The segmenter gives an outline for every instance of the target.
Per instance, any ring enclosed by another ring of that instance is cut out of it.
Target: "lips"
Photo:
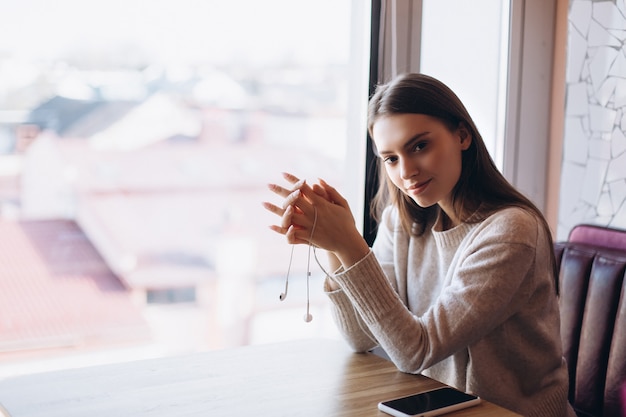
[[[418,195],[422,193],[428,186],[432,180],[432,178],[423,182],[414,184],[410,186],[407,188],[407,192],[413,195]]]

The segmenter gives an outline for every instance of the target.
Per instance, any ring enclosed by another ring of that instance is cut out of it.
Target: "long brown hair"
[[[550,229],[541,211],[526,197],[512,186],[499,171],[492,159],[476,126],[462,102],[450,88],[435,78],[422,74],[411,73],[400,75],[387,84],[379,85],[369,101],[368,112],[368,130],[372,138],[373,125],[380,117],[397,114],[422,114],[437,118],[453,132],[460,127],[466,128],[472,138],[470,147],[462,153],[462,168],[460,177],[452,192],[452,204],[455,215],[464,222],[482,220],[492,213],[505,207],[519,207],[535,214],[545,229],[550,245],[553,243]],[[373,201],[373,211],[375,218],[379,221],[382,211],[389,204],[395,205],[398,209],[402,225],[407,232],[418,236],[424,233],[427,222],[439,210],[436,205],[428,208],[422,208],[393,184],[386,174],[382,159],[378,157],[377,161],[380,178],[379,187]],[[553,251],[551,252],[553,270],[557,271]]]

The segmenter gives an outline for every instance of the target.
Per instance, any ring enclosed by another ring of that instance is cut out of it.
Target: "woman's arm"
[[[332,273],[349,267],[360,260],[369,252],[369,248],[358,232],[346,200],[332,187],[322,180],[311,187],[291,174],[284,174],[285,179],[293,185],[290,189],[274,184],[269,185],[270,190],[284,198],[282,207],[266,202],[262,205],[281,218],[280,224],[269,227],[276,232],[285,235],[290,243],[313,244],[327,250],[328,266],[325,270],[330,271],[324,283],[324,289],[332,303],[333,318],[340,332],[355,351],[366,351],[376,347],[377,343],[350,302],[337,283],[332,278]],[[333,241],[343,254],[342,259],[323,242]],[[336,237],[337,231],[332,228],[346,231],[342,237],[352,236],[353,242],[348,239],[342,242]],[[358,249],[350,256],[349,250],[341,251],[342,246],[349,248],[353,246]],[[306,214],[313,214],[313,219],[307,218]],[[329,236],[328,229],[332,230]]]
[[[465,247],[461,247],[458,262],[451,273],[451,281],[427,310],[420,317],[413,314],[390,286],[381,265],[371,254],[353,267],[334,277],[372,333],[400,370],[413,373],[420,372],[452,354],[477,342],[527,306],[536,286],[535,271],[549,270],[547,262],[537,265],[535,257],[536,239],[536,222],[528,222],[518,217],[500,219],[497,224],[481,225]],[[550,285],[551,278],[546,275],[541,281]]]

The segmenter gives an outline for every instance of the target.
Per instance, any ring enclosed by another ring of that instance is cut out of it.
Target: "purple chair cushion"
[[[626,231],[618,229],[605,227],[594,225],[582,224],[574,227],[571,231],[568,238],[568,242],[589,244],[595,246],[622,250],[626,251]]]
[[[573,229],[567,242],[555,242],[555,253],[559,270],[561,323],[561,336],[565,358],[570,372],[570,385],[569,400],[579,416],[621,416],[624,408],[624,384],[626,380],[626,282],[624,278],[626,271],[626,231],[589,225],[580,225]]]
[[[626,417],[626,381],[625,381],[622,386],[621,394],[622,412],[622,417]]]

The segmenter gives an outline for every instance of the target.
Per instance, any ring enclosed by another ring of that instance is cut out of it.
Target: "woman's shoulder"
[[[514,206],[508,206],[493,211],[486,217],[492,221],[511,221],[525,223],[536,223],[538,219],[537,218],[537,214],[529,209],[524,207]]]
[[[488,232],[494,236],[511,243],[515,242],[524,243],[535,245],[539,237],[545,233],[543,225],[538,215],[529,209],[514,206],[500,209],[492,213],[480,222],[480,229],[484,232]]]

